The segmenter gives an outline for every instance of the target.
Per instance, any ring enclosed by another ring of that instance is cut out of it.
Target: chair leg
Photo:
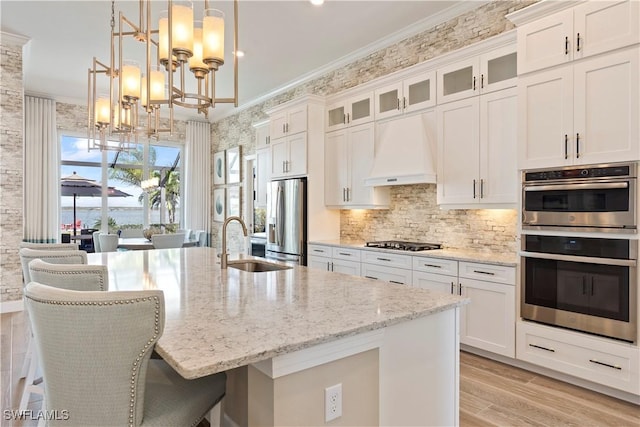
[[[26,410],[28,405],[31,394],[38,394],[44,396],[44,389],[42,385],[36,385],[37,373],[39,369],[39,355],[34,344],[32,348],[31,360],[27,374],[25,378],[24,387],[19,406],[19,410],[23,411]]]
[[[221,427],[223,422],[224,411],[222,409],[224,398],[223,398],[211,409],[208,415],[210,427]]]

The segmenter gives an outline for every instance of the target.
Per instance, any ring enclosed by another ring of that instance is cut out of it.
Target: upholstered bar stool
[[[34,335],[41,353],[48,408],[65,408],[69,415],[68,420],[51,420],[49,425],[79,426],[94,425],[165,426],[196,426],[212,408],[220,403],[225,393],[226,374],[221,373],[193,380],[186,380],[161,359],[149,359],[153,348],[163,332],[165,315],[163,292],[158,290],[99,292],[83,292],[60,289],[33,282],[26,286],[25,303],[32,320]]]
[[[76,243],[41,243],[21,242],[19,246],[21,248],[25,248],[41,250],[78,250],[80,246]]]
[[[22,248],[19,252],[21,262],[24,281],[25,285],[31,281],[29,269],[29,263],[36,259],[45,260],[50,263],[63,264],[87,264],[87,256],[86,252],[77,250],[77,244],[74,250],[63,250],[66,248],[59,246],[48,246],[46,250],[42,249]],[[39,367],[37,350],[31,337],[31,333],[29,333],[28,343],[21,374],[21,378],[25,378],[25,383],[19,407],[20,410],[26,410],[31,394],[36,394],[43,395],[43,389],[38,382],[38,377],[37,372]]]
[[[101,252],[113,252],[117,251],[119,239],[119,236],[116,234],[100,234],[99,236],[100,248]]]
[[[94,231],[92,235],[93,244],[95,253],[102,252],[100,245],[99,235],[102,233],[99,231]]]

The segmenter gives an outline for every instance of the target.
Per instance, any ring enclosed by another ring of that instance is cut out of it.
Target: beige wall
[[[378,350],[374,349],[332,362],[275,379],[270,378],[252,366],[248,368],[249,399],[248,406],[249,413],[248,420],[249,425],[274,426],[317,426],[321,425],[336,426],[369,426],[378,425],[379,401],[378,387],[379,377]],[[324,389],[342,383],[342,398],[343,413],[340,417],[325,424]]]

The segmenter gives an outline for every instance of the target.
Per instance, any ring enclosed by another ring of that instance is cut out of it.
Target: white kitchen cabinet
[[[297,105],[290,108],[279,111],[270,116],[270,137],[271,141],[287,136],[296,134],[307,130],[307,107],[306,103],[301,105]]]
[[[270,163],[271,155],[270,148],[263,148],[256,150],[256,166],[255,171],[256,175],[255,200],[255,207],[261,207],[266,208],[268,202],[267,197],[267,192],[268,184],[271,179],[270,171],[271,169],[271,161]]]
[[[270,126],[268,122],[266,122],[255,126],[256,130],[256,148],[257,150],[265,148],[269,148],[270,140]]]
[[[435,71],[428,71],[404,79],[399,81],[387,84],[375,90],[375,119],[378,120],[434,106],[436,101],[435,90]]]
[[[355,126],[373,121],[374,113],[374,93],[370,91],[360,94],[351,96],[345,99],[341,99],[334,102],[327,106],[325,120],[327,132],[341,129],[351,126]]]
[[[471,299],[470,303],[462,307],[460,319],[460,343],[472,346],[509,357],[515,357],[515,320],[516,310],[515,287],[516,280],[514,267],[510,267],[464,262],[459,262],[459,271],[460,294]]]
[[[639,160],[640,156],[640,125],[637,119],[640,113],[639,102],[640,95],[639,48],[628,48],[522,77],[519,81],[519,168],[532,168]]]
[[[634,0],[626,1],[594,1],[582,2],[573,8],[565,9],[520,25],[518,19],[513,19],[518,25],[518,68],[520,75],[562,64],[635,44],[640,42],[640,3]],[[560,8],[562,3],[558,2]]]
[[[465,59],[438,69],[437,89],[438,93],[437,101],[439,105],[481,94],[516,86],[517,82],[517,56],[515,44],[495,49],[483,54]]]
[[[326,246],[322,245],[310,244],[308,247],[308,267],[329,271],[337,272],[359,276],[361,271],[360,264],[360,252],[358,249]]]
[[[517,326],[517,345],[516,358],[530,363],[620,390],[640,396],[640,349],[632,344],[526,321],[518,321]]]
[[[437,187],[437,201],[439,205],[489,206],[514,205],[517,201],[516,139],[517,135],[517,88],[510,88],[437,106],[438,156]]]
[[[306,175],[307,171],[307,133],[303,132],[291,136],[272,140],[270,144],[271,154],[271,179],[284,178]]]
[[[369,175],[373,165],[375,145],[374,134],[374,122],[327,133],[325,141],[325,157],[326,161],[325,180],[325,204],[330,207],[343,208],[374,208],[389,207],[389,188],[365,186],[364,181]]]
[[[413,266],[412,283],[414,287],[422,288],[451,294],[458,293],[458,261],[435,258],[430,258],[413,256]]]
[[[363,277],[386,281],[393,283],[410,285],[412,282],[412,257],[409,255],[387,253],[387,252],[368,251],[364,250],[362,256],[361,273]]]

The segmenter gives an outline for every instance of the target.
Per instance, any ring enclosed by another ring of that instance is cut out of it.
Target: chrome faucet
[[[247,235],[247,229],[245,224],[241,218],[237,216],[231,216],[226,219],[223,224],[222,231],[222,242],[221,265],[221,269],[226,269],[228,262],[227,244],[226,237],[226,230],[227,226],[231,221],[236,220],[241,224],[245,238]]]

